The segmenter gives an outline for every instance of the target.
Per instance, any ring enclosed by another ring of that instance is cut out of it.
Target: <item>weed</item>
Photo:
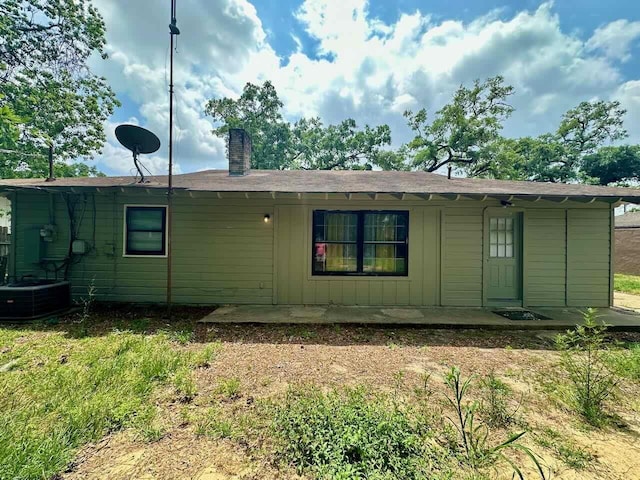
[[[193,422],[195,426],[195,431],[196,435],[205,436],[218,439],[227,438],[232,438],[234,435],[234,430],[233,425],[230,421],[221,418],[220,412],[215,407],[210,407],[201,415],[195,418]]]
[[[186,403],[191,402],[197,393],[197,386],[193,377],[193,374],[188,367],[181,367],[173,374],[172,383],[178,396],[179,400]]]
[[[215,391],[217,393],[229,399],[234,399],[240,397],[240,380],[236,377],[221,379]]]
[[[96,289],[94,281],[96,279],[92,279],[87,288],[87,296],[81,299],[82,309],[77,321],[77,329],[76,336],[80,338],[84,337],[88,335],[88,324],[91,314],[92,307],[95,301]]]
[[[193,341],[194,336],[194,332],[191,330],[178,330],[180,331],[175,331],[171,333],[172,340],[182,345],[186,345]]]
[[[456,420],[450,420],[457,430],[464,449],[464,456],[469,465],[476,470],[486,466],[493,465],[499,460],[504,460],[512,467],[515,475],[524,480],[524,477],[518,465],[510,458],[504,454],[504,450],[511,449],[521,451],[534,462],[541,479],[545,480],[546,476],[538,459],[532,450],[518,442],[525,432],[514,434],[501,443],[493,446],[488,444],[489,431],[487,426],[481,423],[476,423],[475,415],[479,406],[478,402],[465,401],[465,397],[471,385],[473,377],[463,380],[459,369],[453,366],[445,377],[445,383],[451,393],[445,397],[456,413]]]
[[[481,384],[484,396],[484,400],[479,408],[483,418],[488,425],[493,428],[506,428],[514,422],[518,406],[512,412],[509,407],[508,400],[512,393],[510,387],[496,377],[494,372],[491,372],[481,380]]]
[[[300,473],[309,473],[320,478],[342,479],[363,478],[389,479],[394,478],[410,479],[438,478],[441,472],[437,445],[430,441],[430,433],[426,427],[415,420],[410,411],[400,408],[387,398],[379,395],[372,395],[362,389],[351,389],[325,394],[314,388],[304,388],[289,391],[283,404],[275,406],[272,428],[278,443],[278,458],[294,465]]]
[[[603,408],[604,401],[614,393],[617,383],[617,378],[608,366],[606,360],[606,334],[607,326],[603,323],[596,323],[596,309],[588,309],[584,314],[584,323],[558,336],[556,340],[558,348],[562,351],[562,366],[571,381],[573,388],[573,401],[579,413],[591,424],[597,426],[601,425],[605,419]]]

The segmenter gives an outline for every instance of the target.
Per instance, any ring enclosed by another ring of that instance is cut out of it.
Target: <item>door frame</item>
[[[522,307],[526,305],[525,300],[525,263],[524,259],[525,255],[525,225],[526,217],[524,208],[511,206],[509,207],[488,207],[484,209],[483,216],[483,225],[482,288],[482,302],[483,306],[492,307]],[[519,298],[512,301],[492,301],[488,298],[489,286],[489,271],[488,267],[489,259],[489,220],[491,216],[503,216],[507,212],[514,215],[519,215],[519,230],[518,235],[520,240],[518,243]]]

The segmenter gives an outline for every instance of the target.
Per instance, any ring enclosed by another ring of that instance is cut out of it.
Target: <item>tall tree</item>
[[[95,7],[87,0],[4,0],[0,5],[0,107],[11,113],[3,118],[5,125],[13,124],[12,128],[0,130],[0,148],[7,150],[18,150],[20,154],[0,154],[0,176],[44,176],[47,171],[45,155],[50,144],[55,148],[57,175],[66,175],[96,172],[90,167],[76,166],[68,168],[70,161],[79,158],[91,158],[99,152],[105,141],[104,123],[119,103],[104,78],[94,75],[88,67],[88,60],[93,54],[105,58],[105,28],[103,19]],[[4,134],[17,129],[19,137]]]
[[[408,125],[414,133],[414,138],[400,150],[400,155],[385,155],[390,168],[414,170],[435,171],[445,166],[451,166],[459,169],[471,176],[479,175],[486,167],[482,162],[481,151],[499,137],[503,121],[510,116],[514,109],[507,102],[508,98],[513,92],[513,87],[504,84],[504,79],[499,75],[482,82],[476,80],[471,88],[460,85],[451,102],[437,111],[433,120],[429,121],[426,109],[422,109],[416,112],[406,111],[404,115],[408,120]]]
[[[262,86],[250,83],[246,84],[240,97],[236,99],[227,97],[219,99],[210,99],[205,106],[205,113],[212,117],[217,126],[213,130],[214,135],[225,138],[230,128],[244,128],[252,138],[252,168],[263,169],[281,169],[289,167],[290,131],[290,126],[284,119],[281,111],[283,104],[279,98],[276,89],[270,81],[266,81]]]
[[[555,180],[563,182],[579,179],[579,170],[584,157],[593,153],[607,142],[613,142],[626,137],[627,133],[623,126],[623,118],[626,112],[620,105],[619,101],[594,101],[588,102],[584,101],[564,114],[555,135],[556,140],[563,148],[563,155],[558,158],[558,162],[550,164],[550,168],[557,168],[558,174]]]
[[[282,112],[283,104],[271,82],[267,81],[262,85],[246,84],[239,98],[225,98],[209,100],[205,107],[205,113],[211,116],[216,125],[212,132],[219,137],[225,137],[230,128],[244,128],[252,138],[252,167],[259,169],[358,169],[371,167],[382,147],[391,143],[390,130],[387,125],[359,128],[353,119],[347,119],[336,125],[325,126],[319,118],[302,118],[292,125],[285,120]]]
[[[481,153],[483,169],[479,176],[503,179],[555,182],[589,181],[590,174],[583,169],[583,163],[588,156],[593,155],[606,143],[616,141],[626,137],[627,133],[623,126],[623,117],[626,111],[621,108],[619,102],[594,101],[581,103],[564,114],[555,133],[546,133],[536,138],[500,139],[486,147]]]
[[[337,125],[330,125],[325,127],[319,118],[303,119],[295,123],[292,129],[291,144],[291,166],[296,168],[329,170],[334,169],[371,169],[378,153],[383,145],[388,145],[391,141],[391,135],[388,125],[383,125],[372,128],[367,125],[363,130],[359,130],[354,119],[347,119]]]
[[[582,162],[582,171],[586,176],[591,178],[597,183],[602,185],[627,183],[640,181],[640,145],[625,145],[621,146],[614,146],[602,147],[596,152],[585,157]]]

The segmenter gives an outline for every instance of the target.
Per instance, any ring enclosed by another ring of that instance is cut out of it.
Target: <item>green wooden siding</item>
[[[445,306],[482,306],[483,266],[483,213],[481,208],[452,208],[445,209],[442,221],[442,292],[441,303]]]
[[[197,199],[183,197],[174,199],[173,242],[173,298],[175,302],[198,304],[237,303],[272,303],[273,261],[273,226],[263,222],[264,213],[273,215],[272,206],[238,200]],[[162,205],[163,196],[126,194],[95,194],[96,212],[95,248],[71,268],[70,278],[76,298],[86,294],[88,285],[93,282],[99,299],[132,302],[163,302],[166,298],[166,258],[152,258],[123,257],[123,227],[124,205]],[[49,223],[49,195],[35,193],[19,193],[16,214],[20,226],[17,237],[16,272],[18,276],[31,273],[45,276],[46,272],[34,265],[23,260],[28,257],[26,249],[30,243],[26,237],[36,238],[41,225]],[[54,220],[58,227],[58,237],[54,243],[41,243],[46,246],[46,257],[62,258],[67,255],[69,233],[66,207],[61,195],[53,195]],[[89,195],[78,237],[93,244],[93,196]],[[83,202],[76,207],[76,216],[82,215]]]
[[[605,307],[609,305],[610,272],[610,249],[611,241],[610,214],[609,210],[599,210],[591,211],[575,209],[567,209],[567,305],[572,306],[584,306]]]
[[[276,207],[276,265],[277,289],[276,302],[280,304],[331,304],[356,305],[436,305],[438,289],[438,228],[439,208],[400,206],[396,203],[374,202],[352,202],[345,204],[314,203],[305,205],[281,205]],[[363,209],[380,210],[404,209],[409,210],[409,273],[407,277],[374,277],[312,276],[311,271],[311,239],[310,232],[313,209],[341,209]]]
[[[524,234],[525,255],[524,260],[526,266],[523,283],[526,287],[525,294],[525,303],[530,306],[565,306],[566,260],[566,209],[530,209],[526,211]]]
[[[382,195],[374,200],[363,194],[347,200],[343,195],[290,196],[280,195],[275,199],[266,193],[259,198],[238,194],[225,194],[220,199],[213,193],[178,194],[174,197],[173,235],[173,297],[175,302],[197,304],[250,303],[428,306],[481,306],[483,301],[483,219],[487,208],[500,206],[495,200],[424,201],[410,196],[404,200]],[[610,207],[606,204],[557,203],[541,201],[532,203],[518,202],[523,211],[523,304],[533,306],[605,306],[609,304],[610,286]],[[167,197],[142,190],[138,193],[110,192],[88,193],[86,205],[82,199],[76,207],[76,217],[83,217],[78,237],[95,246],[72,267],[70,277],[75,297],[84,296],[91,281],[96,285],[98,298],[104,300],[140,302],[164,302],[166,293],[166,258],[123,258],[123,225],[124,205],[162,205]],[[409,210],[409,275],[405,277],[327,277],[311,275],[311,222],[313,209],[378,210]],[[69,230],[66,206],[61,195],[41,192],[18,192],[14,206],[16,255],[13,272],[18,276],[35,273],[43,278],[46,274],[34,261],[39,256],[61,258],[67,255]],[[59,226],[56,242],[46,244],[39,241],[39,229],[49,222]],[[272,215],[269,223],[262,221],[265,214]],[[94,199],[96,223],[93,229]],[[46,250],[37,252],[42,244]]]

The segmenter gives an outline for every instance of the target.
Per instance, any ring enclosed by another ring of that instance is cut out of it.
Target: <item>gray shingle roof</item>
[[[458,178],[448,179],[442,175],[424,172],[366,171],[301,171],[252,170],[250,174],[242,177],[229,177],[227,170],[209,170],[200,172],[174,175],[173,183],[175,188],[196,191],[231,192],[320,193],[393,193],[423,194],[498,195],[596,197],[625,198],[640,201],[640,189],[595,186],[589,185]],[[167,176],[155,176],[150,178],[148,183],[138,184],[133,176],[119,177],[86,177],[62,178],[48,183],[41,179],[22,179],[0,180],[0,190],[23,187],[28,188],[94,187],[167,188]]]

